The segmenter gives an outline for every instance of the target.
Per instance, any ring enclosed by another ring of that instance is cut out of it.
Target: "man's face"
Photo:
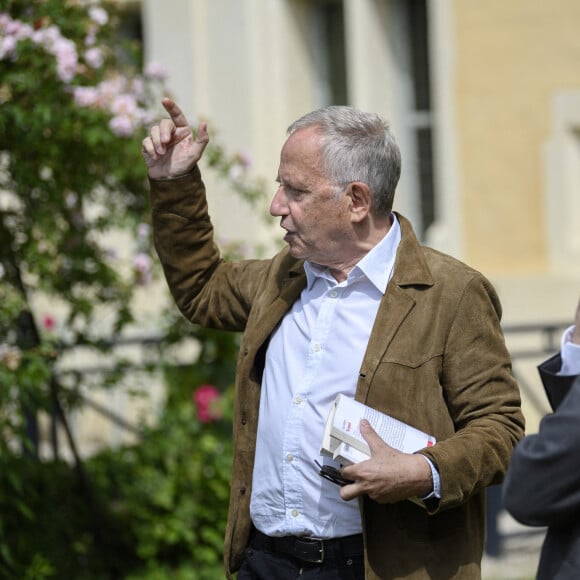
[[[283,239],[289,244],[291,256],[331,267],[343,263],[352,234],[349,209],[350,199],[342,192],[336,197],[336,188],[323,173],[321,165],[320,144],[320,136],[313,127],[298,130],[289,137],[282,149],[277,181],[279,185],[270,207],[270,214],[281,218],[280,225],[287,232]]]

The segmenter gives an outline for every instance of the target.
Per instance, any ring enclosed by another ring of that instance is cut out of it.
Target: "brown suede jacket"
[[[511,371],[511,364],[500,325],[501,307],[492,285],[481,274],[453,258],[420,245],[408,220],[397,214],[403,232],[392,277],[382,300],[359,374],[356,399],[434,435],[438,444],[422,452],[434,462],[441,476],[442,499],[423,508],[410,501],[381,505],[365,497],[361,502],[367,579],[479,579],[485,532],[485,487],[501,482],[514,446],[524,433],[519,391]],[[252,525],[249,514],[261,382],[266,348],[272,332],[306,285],[302,261],[292,258],[285,248],[269,260],[249,260],[233,263],[222,260],[214,238],[201,176],[197,166],[190,174],[174,180],[151,182],[152,206],[155,245],[176,304],[188,320],[207,327],[244,332],[237,365],[234,431],[234,456],[224,561],[228,577],[241,566]]]

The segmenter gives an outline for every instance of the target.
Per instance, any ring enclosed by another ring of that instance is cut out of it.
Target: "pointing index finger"
[[[163,106],[169,114],[174,123],[177,128],[182,127],[188,127],[189,125],[187,120],[184,114],[177,104],[173,100],[169,98],[164,98],[162,101]]]

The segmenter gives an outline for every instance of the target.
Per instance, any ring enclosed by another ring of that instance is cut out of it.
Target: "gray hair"
[[[330,106],[306,114],[291,124],[287,131],[288,136],[303,128],[315,126],[319,129],[322,139],[321,150],[323,169],[328,177],[341,189],[351,182],[358,181],[368,185],[373,195],[373,212],[378,215],[387,215],[392,209],[395,192],[401,171],[401,157],[399,148],[386,122],[374,113],[366,113],[348,106]]]

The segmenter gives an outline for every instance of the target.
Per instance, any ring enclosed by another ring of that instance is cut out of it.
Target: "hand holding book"
[[[400,501],[409,500],[424,508],[424,504],[418,498],[426,496],[432,491],[431,469],[425,458],[418,454],[412,453],[404,453],[390,446],[382,440],[369,423],[363,420],[360,428],[371,449],[371,456],[368,460],[342,468],[342,475],[345,479],[354,480],[353,484],[344,486],[340,490],[340,495],[343,500],[347,501],[365,494],[378,503],[395,503]]]
[[[347,465],[365,460],[370,457],[370,448],[359,428],[361,420],[367,420],[382,440],[399,451],[406,453],[412,453],[420,449],[434,445],[435,438],[405,423],[343,395],[339,394],[336,398],[327,418],[321,446],[321,454],[329,456],[342,465]]]
[[[368,407],[349,398],[339,394],[328,417],[320,453],[332,457],[346,467],[339,472],[339,478],[326,475],[321,472],[322,476],[341,485],[340,494],[343,500],[349,500],[363,494],[380,503],[391,503],[408,499],[423,505],[416,497],[423,497],[432,491],[431,469],[427,460],[414,452],[436,443],[433,437],[413,427]],[[340,478],[354,481],[345,483]],[[322,466],[323,470],[329,466]]]

